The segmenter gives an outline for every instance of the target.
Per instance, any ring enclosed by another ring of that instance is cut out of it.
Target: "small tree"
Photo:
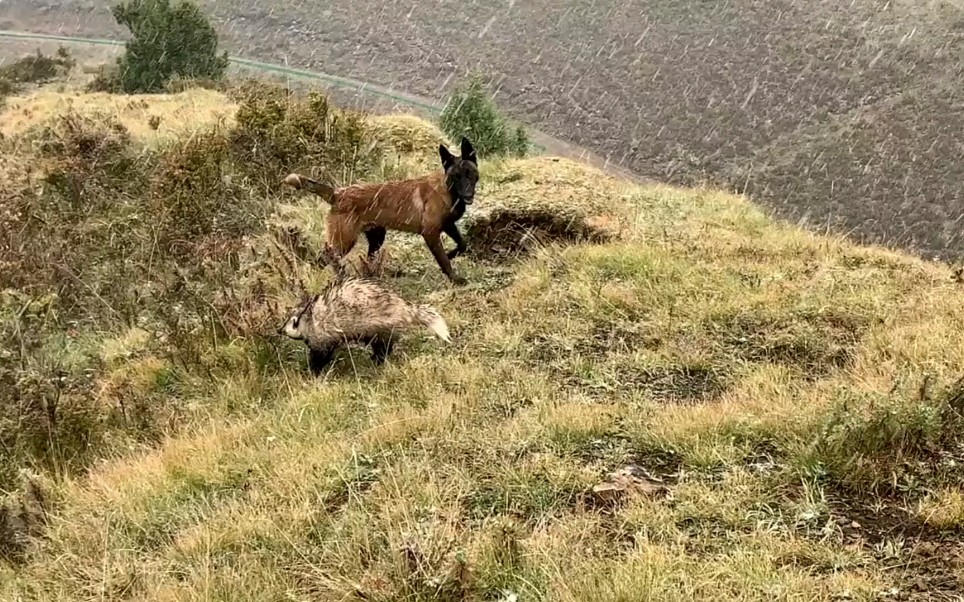
[[[218,54],[218,38],[216,32],[195,3],[185,0],[174,6],[169,0],[128,0],[111,8],[116,21],[130,30],[132,36],[126,45],[126,53],[118,60],[121,89],[128,93],[161,91],[174,76],[185,78],[222,79],[228,65],[227,53]]]
[[[529,148],[529,140],[525,130],[520,124],[514,128],[508,119],[504,117],[487,91],[481,76],[473,73],[465,80],[457,84],[440,116],[440,127],[450,139],[457,140],[464,136],[470,139],[480,156],[512,155],[525,156]]]

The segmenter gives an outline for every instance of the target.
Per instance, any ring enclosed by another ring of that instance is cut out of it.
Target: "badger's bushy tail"
[[[445,321],[437,310],[430,306],[423,305],[415,307],[415,316],[417,321],[424,326],[436,336],[443,341],[447,343],[451,342],[450,332]]]
[[[308,191],[320,197],[330,204],[334,199],[334,195],[335,191],[333,187],[308,177],[295,173],[291,173],[283,179],[283,183],[294,188]]]

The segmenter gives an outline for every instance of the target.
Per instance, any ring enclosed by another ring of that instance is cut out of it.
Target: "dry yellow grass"
[[[193,89],[171,95],[140,95],[122,96],[103,93],[85,93],[74,91],[57,91],[47,87],[25,96],[8,98],[0,114],[0,132],[7,136],[14,136],[27,130],[71,109],[81,114],[90,114],[94,112],[108,112],[124,125],[137,140],[151,144],[210,128],[219,122],[230,123],[237,108],[224,94],[206,89]],[[151,126],[152,117],[158,120],[156,129]]]
[[[917,514],[924,522],[937,528],[951,531],[959,529],[964,523],[964,493],[958,488],[946,488],[935,492],[919,503]]]
[[[632,236],[634,214],[630,199],[637,191],[630,185],[589,166],[558,157],[540,157],[529,159],[498,160],[482,167],[487,202],[476,207],[465,219],[465,230],[482,245],[490,246],[498,242],[503,245],[516,241],[537,243],[570,237],[579,242],[590,240],[597,242]]]
[[[438,149],[439,144],[444,144],[452,148],[452,144],[436,126],[417,117],[403,114],[372,115],[368,121],[374,133],[374,137],[383,147],[394,155],[392,159],[399,161],[403,167],[417,172],[434,170],[441,164]]]
[[[629,185],[571,161],[540,158],[486,163],[476,210],[549,210],[608,226],[613,238],[604,244],[567,244],[544,239],[526,254],[505,258],[469,238],[471,255],[456,260],[470,281],[468,288],[448,288],[417,237],[389,236],[393,264],[404,271],[390,282],[409,296],[438,306],[454,331],[452,347],[407,335],[389,364],[375,369],[362,351],[345,354],[326,377],[313,381],[298,364],[279,376],[241,370],[234,359],[182,402],[195,410],[195,424],[151,449],[124,454],[58,487],[55,520],[27,563],[7,572],[0,598],[39,600],[511,600],[850,600],[941,595],[959,587],[958,543],[927,540],[926,523],[950,529],[960,523],[959,450],[947,441],[958,424],[940,396],[964,367],[964,297],[945,267],[881,249],[865,248],[772,222],[744,199],[715,191]],[[636,463],[667,484],[669,496],[631,496],[614,507],[597,507],[589,492],[607,473],[627,463]],[[143,336],[133,330],[103,345],[118,376],[146,375],[155,363],[131,355]],[[279,207],[272,221],[303,224],[310,239],[320,239],[324,206],[305,198]],[[244,340],[210,351],[225,358],[255,351]],[[926,375],[935,384],[927,395],[918,391]],[[396,117],[407,128],[432,127]]]

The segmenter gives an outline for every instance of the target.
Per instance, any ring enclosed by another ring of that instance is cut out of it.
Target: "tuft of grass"
[[[924,523],[938,529],[955,531],[960,530],[964,522],[964,493],[960,489],[948,487],[933,492],[919,502],[916,514]]]

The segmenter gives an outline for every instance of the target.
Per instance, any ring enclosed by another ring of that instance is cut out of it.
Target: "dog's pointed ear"
[[[461,141],[461,156],[462,160],[469,161],[477,165],[477,155],[475,150],[471,143],[464,135]]]
[[[439,144],[439,152],[443,167],[446,171],[454,164],[456,159],[451,153],[445,146],[444,144]]]

